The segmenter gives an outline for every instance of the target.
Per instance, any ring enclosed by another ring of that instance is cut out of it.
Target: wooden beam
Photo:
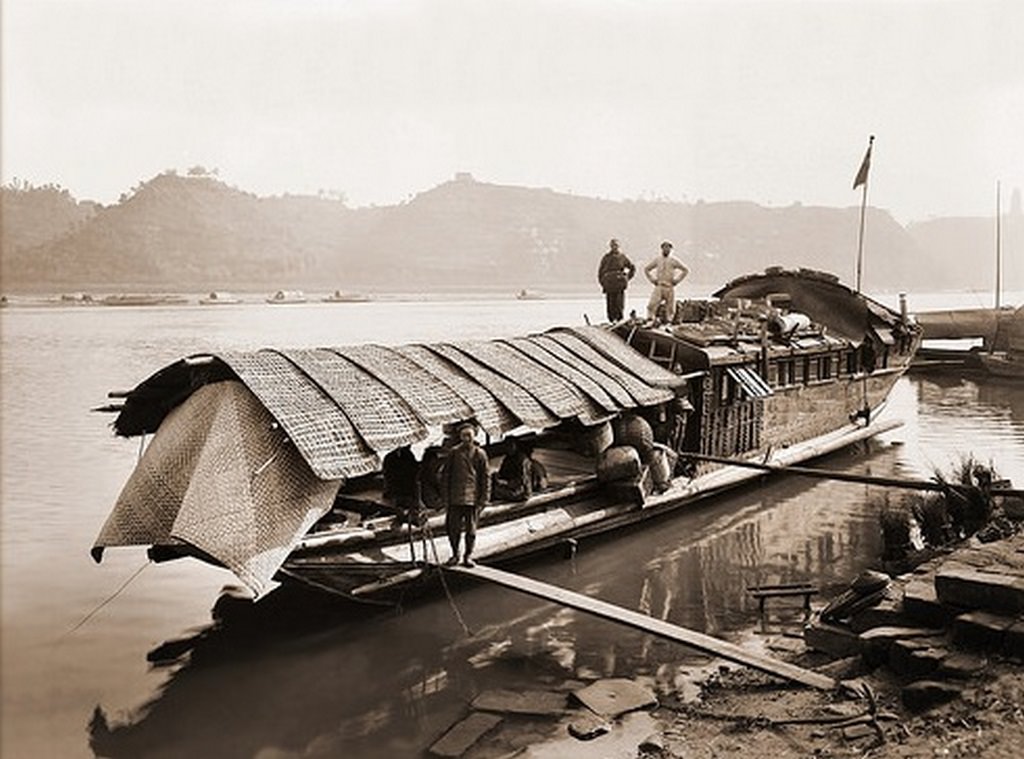
[[[937,492],[942,492],[948,489],[960,489],[966,487],[957,483],[942,483],[930,480],[916,480],[876,476],[853,473],[840,472],[790,465],[767,464],[753,461],[689,452],[679,454],[684,458],[758,470],[771,473],[780,473],[878,486]],[[993,487],[990,492],[995,495],[1024,497],[1024,490],[1017,489]]]
[[[834,690],[838,684],[833,678],[756,652],[749,651],[734,644],[627,609],[556,586],[491,567],[477,565],[473,567],[446,567],[441,571],[455,571],[616,622],[692,647],[730,661],[794,682],[823,690]]]

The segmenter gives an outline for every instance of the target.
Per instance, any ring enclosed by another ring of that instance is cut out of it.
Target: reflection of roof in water
[[[205,384],[238,378],[274,418],[318,477],[337,480],[380,469],[380,459],[393,448],[427,439],[430,427],[473,418],[491,434],[500,434],[523,425],[537,429],[549,428],[569,419],[589,425],[616,411],[670,401],[681,378],[636,353],[618,338],[596,327],[562,328],[509,341],[473,341],[450,345],[373,346],[221,353],[181,359],[143,381],[129,395],[114,425],[117,434],[128,436],[155,432],[167,414]]]

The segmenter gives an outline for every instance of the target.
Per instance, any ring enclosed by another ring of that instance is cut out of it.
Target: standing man
[[[688,275],[689,270],[680,260],[671,254],[673,246],[671,242],[666,241],[661,243],[661,253],[648,263],[644,269],[645,274],[654,287],[647,309],[649,319],[653,321],[657,319],[657,312],[660,305],[664,304],[665,322],[671,324],[674,318],[676,301],[674,288]]]
[[[443,488],[447,506],[446,519],[446,529],[452,554],[448,564],[457,564],[459,560],[459,544],[462,531],[466,533],[466,547],[463,564],[468,567],[474,566],[471,556],[474,546],[480,510],[488,502],[490,485],[487,454],[475,441],[475,426],[471,423],[463,423],[458,430],[460,442],[449,453],[443,471]]]
[[[598,274],[598,280],[606,296],[606,307],[608,320],[613,323],[622,320],[624,308],[625,292],[629,280],[634,276],[636,269],[634,265],[619,249],[619,240],[612,238],[609,243],[609,251],[601,258]]]

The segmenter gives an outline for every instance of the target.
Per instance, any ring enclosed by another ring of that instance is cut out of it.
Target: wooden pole
[[[741,647],[731,643],[628,609],[524,576],[481,565],[470,567],[445,567],[440,571],[454,571],[493,583],[662,637],[769,674],[822,690],[833,690],[839,685],[833,678]]]
[[[999,180],[997,181],[996,194],[996,224],[995,241],[996,245],[995,288],[995,310],[1001,308],[1001,287],[1002,273],[1001,268],[1002,264],[1001,259],[1001,205],[1000,192],[1001,188]]]
[[[683,453],[684,457],[696,460],[754,469],[772,473],[783,473],[825,479],[890,487],[937,492],[941,492],[949,488],[964,487],[955,483],[943,483],[927,480],[916,480],[831,471],[791,465],[775,465],[696,453]],[[993,488],[991,492],[996,495],[1024,496],[1024,489]]]
[[[858,251],[856,269],[856,292],[860,293],[862,288],[863,252],[866,206],[870,169],[868,168],[863,177],[862,190],[862,200],[860,212],[860,217],[858,241]],[[865,159],[870,167],[870,158],[874,139],[874,135],[869,136],[869,144],[867,153]]]

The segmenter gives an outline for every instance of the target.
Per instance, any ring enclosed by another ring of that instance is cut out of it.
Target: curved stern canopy
[[[830,331],[858,346],[873,333],[883,342],[891,344],[893,340],[891,332],[900,320],[899,314],[883,305],[841,284],[835,275],[804,269],[793,271],[772,268],[761,274],[749,275],[735,279],[713,294],[720,299],[739,298],[759,299],[778,294],[788,295],[790,309],[807,315],[815,322],[828,325]]]

